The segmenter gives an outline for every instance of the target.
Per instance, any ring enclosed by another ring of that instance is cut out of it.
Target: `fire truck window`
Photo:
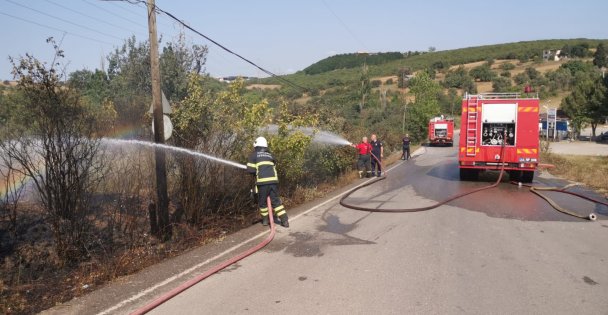
[[[503,140],[506,146],[511,146],[515,145],[515,123],[482,123],[482,145],[493,146],[499,146],[503,145]],[[504,135],[506,130],[506,136]]]

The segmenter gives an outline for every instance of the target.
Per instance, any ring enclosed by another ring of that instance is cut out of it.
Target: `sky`
[[[189,0],[156,0],[156,6],[171,13],[202,33],[274,73],[287,74],[300,70],[321,59],[338,53],[426,50],[431,46],[441,50],[509,42],[544,39],[585,38],[608,39],[608,0],[551,1],[427,0],[379,0],[371,1],[349,0],[236,0],[229,1]],[[132,35],[142,42],[148,39],[146,10],[144,6],[121,1],[79,0],[0,0],[0,80],[12,79],[9,56],[17,57],[29,53],[42,60],[52,61],[53,49],[45,40],[52,36],[60,43],[68,62],[68,71],[100,68],[105,57]],[[165,15],[158,15],[159,34],[165,41],[174,39],[184,30],[188,43],[209,45],[209,52],[206,69],[214,77],[234,75],[264,76],[261,71],[229,54],[201,37],[181,27]]]

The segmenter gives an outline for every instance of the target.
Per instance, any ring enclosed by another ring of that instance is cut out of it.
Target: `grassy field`
[[[553,164],[556,167],[549,170],[550,173],[568,180],[585,184],[595,189],[608,197],[608,176],[604,175],[608,173],[608,156],[599,156],[561,155],[549,153],[544,153],[540,156],[543,163]]]

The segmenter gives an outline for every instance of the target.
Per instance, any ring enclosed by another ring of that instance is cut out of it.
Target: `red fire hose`
[[[213,267],[202,274],[195,277],[181,284],[177,287],[166,293],[158,297],[148,304],[132,312],[131,315],[136,315],[145,314],[172,298],[203,280],[229,266],[256,252],[264,247],[273,240],[275,233],[275,226],[273,212],[269,196],[267,201],[269,212],[268,214],[270,219],[270,233],[267,238],[260,243],[236,256],[233,257]]]
[[[429,206],[415,208],[393,209],[372,208],[353,205],[346,203],[345,199],[358,190],[371,185],[387,178],[385,177],[380,177],[356,188],[350,191],[340,199],[340,204],[345,207],[355,210],[374,212],[390,212],[394,213],[413,212],[425,211],[433,209],[457,199],[480,191],[489,189],[498,186],[502,179],[504,172],[504,168],[506,163],[502,163],[499,176],[496,182],[490,185],[482,187],[463,193],[452,196],[444,200]],[[530,188],[530,191],[546,201],[555,209],[560,212],[579,218],[594,221],[598,218],[594,212],[587,215],[582,215],[568,209],[559,206],[556,202],[539,191],[552,191],[569,194],[599,204],[608,206],[608,203],[604,202],[573,192],[566,190],[573,185],[569,185],[562,187],[544,187],[534,186],[527,184],[523,184],[513,181],[510,183],[517,185],[522,185]],[[382,166],[381,162],[375,155],[371,154],[374,159]],[[503,145],[501,151],[501,158],[502,158],[505,146]],[[549,166],[547,163],[543,165]]]
[[[546,201],[555,209],[560,212],[579,218],[588,220],[593,221],[597,220],[597,215],[593,212],[587,215],[582,215],[578,213],[560,206],[556,202],[540,192],[541,191],[550,191],[568,194],[590,201],[594,203],[603,205],[608,206],[608,203],[591,198],[584,195],[567,190],[567,189],[576,185],[567,185],[563,187],[551,187],[535,186],[527,184],[522,184],[517,182],[511,181],[512,184],[517,185],[528,187],[530,191]]]
[[[339,203],[343,206],[355,210],[373,212],[397,213],[427,211],[436,208],[459,198],[481,191],[496,187],[502,179],[504,172],[505,163],[501,163],[500,174],[496,182],[490,185],[482,187],[463,193],[455,195],[437,203],[429,206],[414,208],[393,209],[371,208],[348,204],[345,200],[356,191],[385,179],[387,177],[380,177],[356,188],[350,191],[341,198]],[[502,160],[505,146],[503,142],[500,155]],[[382,165],[380,161],[376,156],[372,154],[372,157],[379,163],[382,169]]]

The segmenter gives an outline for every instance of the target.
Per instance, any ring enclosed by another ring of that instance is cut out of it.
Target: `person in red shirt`
[[[367,177],[371,177],[371,156],[370,154],[372,150],[372,146],[368,142],[368,138],[363,136],[362,142],[356,145],[351,143],[351,146],[357,149],[359,156],[357,164],[359,172],[359,178],[363,178],[364,174],[364,170],[366,171],[365,176]]]

